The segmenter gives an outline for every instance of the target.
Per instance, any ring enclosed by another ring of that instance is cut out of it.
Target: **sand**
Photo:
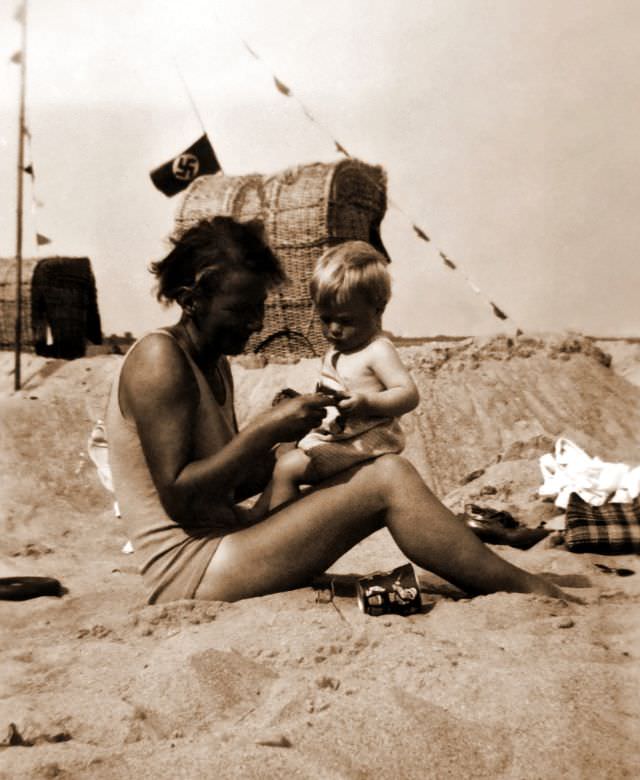
[[[0,603],[0,777],[5,778],[422,778],[635,778],[640,760],[640,561],[637,556],[576,555],[545,540],[527,551],[497,546],[497,552],[531,571],[548,574],[585,604],[569,604],[535,596],[499,594],[471,599],[429,573],[419,571],[424,612],[408,617],[369,617],[358,611],[353,577],[405,562],[385,530],[365,540],[330,569],[336,591],[308,588],[234,604],[194,601],[148,606],[132,558],[120,552],[127,535],[86,454],[86,437],[103,404],[120,356],[99,356],[68,362],[28,357],[23,368],[24,390],[12,393],[11,355],[4,353],[0,362],[1,452],[0,574],[54,575],[69,589],[64,597]],[[455,512],[469,501],[508,510],[530,526],[553,517],[559,510],[536,495],[541,481],[537,460],[563,434],[602,459],[640,463],[640,396],[637,345],[617,342],[613,362],[606,356],[607,346],[571,334],[424,344],[401,350],[421,389],[421,406],[406,419],[408,457]],[[317,365],[312,361],[250,369],[245,360],[234,362],[239,418],[265,405],[282,386],[311,390]],[[597,561],[637,572],[624,578],[597,569]]]

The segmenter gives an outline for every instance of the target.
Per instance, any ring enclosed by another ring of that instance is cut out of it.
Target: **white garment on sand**
[[[630,502],[640,494],[640,466],[633,468],[623,463],[604,462],[599,458],[590,456],[570,440],[565,438],[559,438],[555,445],[555,454],[545,454],[538,459],[544,482],[539,489],[539,495],[545,497],[554,497],[556,506],[566,509],[570,493],[575,492],[585,501],[594,506],[600,506],[607,502],[622,503]]]
[[[87,450],[90,458],[96,467],[99,478],[102,484],[110,493],[114,493],[111,471],[108,457],[108,445],[105,424],[102,420],[98,419],[95,424],[89,436],[87,446]],[[129,554],[133,552],[133,546],[128,539],[121,551],[125,554]],[[120,518],[121,514],[117,500],[114,499],[113,508],[115,517]]]
[[[103,421],[99,419],[96,422],[89,436],[87,447],[88,453],[90,458],[96,467],[100,481],[107,490],[112,493],[114,492],[110,466],[108,458],[108,445],[106,434],[105,425]]]

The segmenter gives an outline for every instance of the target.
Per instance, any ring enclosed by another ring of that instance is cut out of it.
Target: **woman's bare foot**
[[[573,603],[584,604],[585,602],[578,597],[564,591],[542,576],[539,576],[531,574],[532,588],[529,592],[554,598]]]

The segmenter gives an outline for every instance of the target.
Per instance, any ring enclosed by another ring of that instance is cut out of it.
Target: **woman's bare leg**
[[[412,465],[401,457],[388,455],[355,468],[326,482],[311,493],[273,513],[262,522],[224,537],[196,593],[198,598],[232,601],[306,585],[361,540],[385,524],[403,553],[418,566],[431,571],[470,593],[488,593],[498,591],[532,592],[563,598],[565,594],[552,584],[505,561],[488,548],[433,495]]]

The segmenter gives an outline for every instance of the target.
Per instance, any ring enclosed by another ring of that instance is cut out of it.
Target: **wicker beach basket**
[[[231,216],[241,221],[258,218],[264,223],[266,235],[271,247],[282,263],[289,281],[268,296],[263,329],[252,336],[245,351],[259,353],[276,362],[293,362],[301,358],[323,354],[326,347],[309,295],[309,283],[316,260],[328,248],[346,240],[365,240],[384,250],[380,238],[380,224],[386,210],[386,178],[383,169],[351,158],[331,163],[315,163],[291,168],[271,176],[253,175],[234,177],[219,175],[198,177],[187,190],[176,215],[176,229],[181,232],[201,219],[218,215]]]
[[[12,258],[0,258],[0,349],[13,349],[15,344],[15,331],[17,311],[16,290],[16,260]],[[21,311],[21,339],[26,351],[34,351],[34,338],[31,315],[31,283],[34,269],[39,259],[25,258],[22,260],[21,287],[22,306]]]
[[[38,354],[69,359],[80,357],[85,354],[87,340],[99,345],[102,339],[95,278],[88,258],[49,257],[44,259],[24,258],[22,263],[22,347],[27,351],[34,351]],[[16,299],[16,260],[12,259],[0,259],[0,349],[13,348],[15,339]],[[49,328],[52,343],[47,344],[47,328]]]

